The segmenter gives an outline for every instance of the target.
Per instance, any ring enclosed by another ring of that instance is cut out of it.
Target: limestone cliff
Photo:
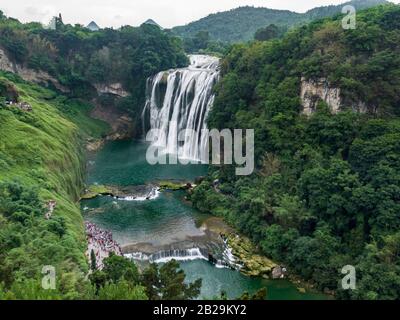
[[[316,109],[318,102],[322,100],[329,106],[332,113],[336,113],[340,111],[342,105],[342,101],[339,88],[335,88],[330,86],[329,82],[325,78],[321,78],[316,80],[307,80],[303,77],[301,80],[301,99],[303,107],[303,113],[307,115],[311,115]]]
[[[133,120],[129,115],[114,106],[102,106],[101,104],[97,104],[90,114],[92,118],[99,119],[108,123],[111,127],[111,131],[105,140],[126,140],[138,135],[137,129]]]
[[[0,70],[14,73],[18,75],[26,81],[32,82],[43,85],[47,86],[51,84],[57,89],[65,93],[70,91],[69,89],[59,83],[59,81],[46,72],[34,70],[22,65],[15,63],[9,59],[5,51],[0,48]]]
[[[341,93],[341,89],[331,85],[326,78],[312,79],[307,79],[303,77],[301,79],[301,91],[300,95],[303,108],[303,114],[310,116],[314,112],[315,112],[318,102],[323,100],[328,105],[332,113],[338,113],[346,107],[351,109],[355,112],[365,113],[370,112],[376,112],[375,108],[369,107],[361,101],[355,102],[349,101],[345,101]]]
[[[104,94],[112,94],[121,97],[127,97],[131,94],[125,90],[124,89],[122,84],[120,83],[113,83],[111,84],[94,84],[94,86],[96,89],[99,95]]]

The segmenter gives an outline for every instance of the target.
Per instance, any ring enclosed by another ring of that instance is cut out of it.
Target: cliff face
[[[369,107],[364,103],[360,101],[356,103],[344,101],[342,97],[340,88],[332,87],[326,78],[321,78],[314,80],[310,79],[308,80],[302,77],[301,82],[301,93],[300,93],[303,109],[302,113],[308,116],[315,112],[319,101],[324,101],[329,107],[333,114],[340,112],[344,107],[350,108],[355,112],[365,113],[370,112],[376,113],[375,108]]]
[[[128,115],[114,106],[103,106],[98,103],[89,116],[93,118],[101,120],[108,123],[111,127],[111,131],[107,136],[106,140],[126,140],[138,135],[139,133],[138,129],[135,125],[134,120]]]
[[[303,108],[303,113],[307,115],[311,115],[316,109],[318,102],[322,100],[329,106],[332,113],[336,113],[340,111],[342,105],[342,101],[339,88],[334,88],[330,86],[326,78],[322,78],[315,80],[307,80],[303,77],[301,80],[301,97]]]
[[[59,81],[47,73],[43,71],[39,71],[28,68],[22,65],[17,64],[11,61],[3,50],[0,47],[0,70],[14,73],[18,75],[26,81],[32,82],[43,85],[48,86],[50,82],[55,88],[64,93],[69,92],[69,89],[59,83]]]
[[[112,130],[107,139],[114,140],[128,139],[138,133],[133,120],[129,115],[115,107],[111,106],[106,107],[97,105],[91,114],[94,118],[102,120],[110,124]],[[70,90],[59,83],[59,81],[44,71],[37,71],[15,63],[8,57],[4,50],[0,49],[0,70],[13,73],[19,75],[23,80],[46,86],[50,84],[63,93],[68,93]],[[93,84],[99,95],[106,94],[110,94],[120,98],[128,97],[130,93],[126,91],[121,83],[114,83],[110,84]]]
[[[125,90],[124,89],[122,84],[120,83],[113,83],[111,84],[94,84],[94,86],[96,89],[99,95],[102,94],[112,94],[121,97],[127,97],[131,94]]]
[[[1,70],[11,72],[15,72],[14,64],[10,61],[4,51],[0,48],[0,68]]]

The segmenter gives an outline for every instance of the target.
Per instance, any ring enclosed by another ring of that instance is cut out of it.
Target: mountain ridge
[[[326,17],[341,13],[342,8],[346,5],[352,5],[359,10],[390,2],[383,0],[353,0],[338,5],[334,5],[318,7],[311,9],[304,13],[299,13],[288,10],[280,10],[263,7],[244,6],[226,11],[211,14],[198,20],[182,26],[178,26],[170,29],[176,34],[184,38],[194,37],[199,31],[209,31],[210,39],[230,43],[252,40],[255,33],[258,29],[268,26],[270,24],[288,28],[309,22],[312,20]]]

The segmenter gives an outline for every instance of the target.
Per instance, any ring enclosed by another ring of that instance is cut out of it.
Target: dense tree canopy
[[[286,10],[277,10],[259,7],[253,7],[247,6],[241,7],[227,11],[212,14],[197,21],[192,22],[184,26],[180,26],[172,29],[174,33],[184,38],[192,38],[199,32],[205,31],[209,33],[211,40],[229,43],[245,42],[253,39],[253,37],[257,30],[264,28],[271,24],[274,24],[285,29],[303,24],[313,20],[336,15],[341,13],[342,9],[345,5],[351,5],[360,10],[387,2],[383,0],[353,0],[342,4],[315,8],[303,13],[298,13]]]
[[[150,300],[189,300],[199,296],[202,283],[201,278],[192,283],[185,283],[185,274],[183,270],[179,269],[179,264],[173,260],[159,267],[155,264],[151,264],[149,268],[142,274],[142,280],[146,287],[146,292]]]
[[[94,94],[93,84],[99,83],[106,84],[121,82],[126,90],[132,94],[131,107],[133,108],[143,104],[146,80],[150,76],[159,71],[186,65],[188,61],[184,53],[181,41],[156,26],[145,24],[139,27],[125,26],[118,30],[106,29],[94,32],[79,25],[72,26],[58,23],[56,30],[46,29],[37,23],[22,24],[15,20],[2,18],[0,22],[0,45],[15,62],[37,70],[46,71],[59,80],[61,84],[70,88],[75,96],[81,96],[87,98],[90,93]]]
[[[254,128],[257,171],[250,177],[236,177],[230,165],[213,169],[208,179],[195,190],[191,200],[200,210],[221,215],[251,237],[261,248],[266,255],[287,265],[291,271],[313,281],[320,289],[335,290],[339,298],[378,299],[398,299],[400,275],[398,234],[400,226],[400,188],[399,101],[400,73],[399,52],[400,32],[396,17],[400,16],[400,6],[386,5],[358,13],[358,28],[354,30],[343,30],[340,25],[341,17],[319,21],[290,32],[283,39],[234,46],[223,62],[223,77],[217,88],[215,103],[209,117],[209,127],[224,128]],[[332,114],[324,102],[319,103],[317,110],[310,118],[301,114],[300,81],[301,77],[312,78],[326,77],[342,90],[345,103],[342,113]],[[357,269],[358,291],[344,291],[340,289],[341,267],[353,264]],[[365,102],[367,113],[358,113],[346,109],[358,100]],[[221,182],[218,193],[211,185],[216,178]]]

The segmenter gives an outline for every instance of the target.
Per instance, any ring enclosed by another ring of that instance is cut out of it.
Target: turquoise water
[[[239,272],[233,270],[223,269],[219,269],[212,266],[206,261],[201,260],[197,260],[181,264],[182,269],[186,272],[188,281],[193,281],[199,278],[203,280],[200,298],[204,298],[209,299],[218,296],[221,291],[225,291],[229,299],[237,299],[246,291],[250,293],[255,293],[259,288],[267,287],[267,300],[313,300],[326,299],[326,297],[317,293],[300,293],[294,285],[289,280],[271,280],[256,278],[252,278],[245,276]]]
[[[114,239],[122,244],[147,243],[158,245],[168,244],[188,238],[204,234],[198,227],[199,221],[207,217],[193,209],[189,204],[183,201],[183,194],[179,192],[163,192],[156,200],[142,201],[118,201],[111,197],[99,197],[95,199],[82,202],[82,209],[86,220],[96,223],[102,228],[113,232]],[[160,165],[152,166],[146,163],[145,155],[147,146],[144,142],[113,142],[109,143],[89,161],[88,178],[88,183],[109,184],[126,186],[131,185],[142,185],[165,179],[175,179],[190,180],[206,174],[208,167],[200,165]],[[267,280],[260,278],[251,278],[231,269],[219,269],[203,259],[181,263],[182,269],[186,272],[188,281],[192,281],[198,278],[203,278],[201,297],[208,298],[219,296],[221,291],[225,291],[229,298],[239,298],[244,291],[252,293],[263,287],[267,288],[268,299],[325,299],[324,295],[312,293],[300,293],[293,284],[285,280]]]
[[[88,166],[89,173],[88,178],[88,183],[91,184],[97,183],[102,184],[114,184],[126,186],[129,185],[142,185],[161,180],[172,179],[192,180],[200,176],[204,176],[207,172],[207,165],[183,165],[179,164],[175,165],[149,165],[146,160],[146,151],[148,146],[146,143],[138,141],[120,141],[106,144],[104,148],[95,156],[95,164]]]
[[[122,245],[137,243],[150,243],[154,245],[167,245],[178,241],[182,241],[191,236],[200,236],[205,234],[196,227],[196,221],[201,218],[200,214],[193,211],[191,207],[183,202],[179,196],[171,192],[161,193],[157,199],[149,201],[117,201],[111,197],[101,197],[88,201],[83,202],[87,220],[95,223],[102,228],[112,231],[115,240]],[[96,208],[101,208],[100,212],[96,212]]]

